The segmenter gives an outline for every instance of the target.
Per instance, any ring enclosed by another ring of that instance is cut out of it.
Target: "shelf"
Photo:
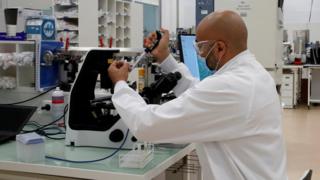
[[[79,23],[79,10],[78,5],[79,7],[79,2],[76,0],[54,0],[53,3],[53,14],[57,20],[57,31],[58,33],[69,32],[74,32],[78,34],[79,30],[78,27]],[[69,42],[72,44],[74,43]]]
[[[4,89],[15,89],[21,87],[35,87],[35,59],[38,57],[35,57],[35,53],[37,50],[36,41],[0,41],[0,52],[7,54],[6,59],[6,64],[2,64],[0,67],[0,79],[6,77],[13,78],[15,79],[8,80],[8,86],[4,86]]]
[[[57,29],[57,31],[78,31],[78,29]]]
[[[35,41],[31,41],[30,40],[26,41],[0,41],[0,44],[35,44]]]
[[[76,15],[74,16],[56,16],[57,19],[78,19],[78,16]]]
[[[78,4],[68,3],[56,3],[54,4],[59,6],[66,7],[74,7],[78,6]]]

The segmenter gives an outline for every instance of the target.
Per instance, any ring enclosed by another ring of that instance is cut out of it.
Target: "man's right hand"
[[[159,64],[160,64],[168,57],[170,53],[169,48],[169,31],[165,29],[161,29],[162,37],[159,43],[159,44],[151,53],[156,59]],[[148,40],[152,42],[153,41],[152,34],[151,32],[147,38]]]

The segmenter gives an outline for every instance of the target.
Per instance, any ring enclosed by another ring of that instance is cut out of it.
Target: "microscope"
[[[86,49],[87,53],[83,58],[83,62],[79,66],[79,71],[77,76],[71,89],[69,100],[69,109],[66,115],[67,119],[66,124],[66,145],[73,146],[92,146],[99,147],[118,148],[126,138],[123,148],[127,149],[131,149],[135,143],[139,141],[129,132],[127,138],[125,137],[128,129],[117,112],[111,100],[113,89],[113,85],[108,75],[108,68],[111,63],[118,59],[126,59],[129,61],[137,62],[137,58],[144,50],[137,49],[121,48],[117,49],[103,48],[95,48],[91,49]],[[141,67],[148,69],[146,75],[149,76],[152,74],[153,82],[146,83],[146,85],[140,93],[147,103],[154,104],[158,104],[168,99],[165,94],[169,93],[176,85],[181,76],[179,72],[164,74],[157,70],[152,62],[145,56],[146,60],[140,62]],[[138,91],[137,85],[139,80],[138,75],[135,75],[136,70],[132,70],[130,75],[128,84],[135,90]]]

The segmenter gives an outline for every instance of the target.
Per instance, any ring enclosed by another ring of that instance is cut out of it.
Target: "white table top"
[[[15,142],[11,142],[0,146],[0,170],[33,173],[56,176],[91,179],[111,179],[122,180],[126,179],[135,180],[149,180],[157,176],[195,149],[195,145],[191,144],[183,148],[156,148],[154,155],[154,159],[143,169],[118,168],[118,156],[102,161],[95,163],[78,164],[74,163],[70,163],[46,159],[44,163],[39,164],[31,163],[25,163],[17,161],[16,156]],[[64,146],[64,141],[51,141],[51,140],[46,143],[46,154],[52,156],[74,160],[96,159],[98,157],[103,157],[114,151],[113,149],[97,148],[82,148],[68,147]]]

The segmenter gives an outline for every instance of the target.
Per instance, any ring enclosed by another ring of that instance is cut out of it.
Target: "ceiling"
[[[312,0],[284,0],[284,5],[283,9],[284,13],[284,22],[287,23],[308,23],[309,21],[310,12],[311,8]],[[320,0],[313,0],[311,18],[310,22],[313,23],[320,23]]]

